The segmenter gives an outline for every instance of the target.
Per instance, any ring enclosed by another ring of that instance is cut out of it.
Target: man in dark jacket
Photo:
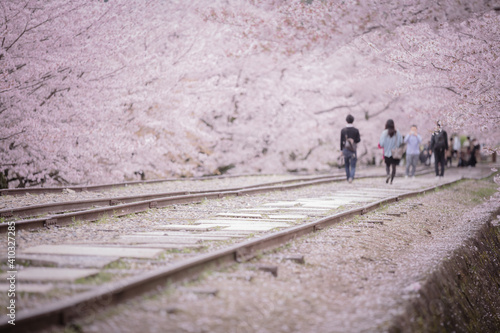
[[[357,158],[357,145],[360,141],[360,137],[359,130],[353,126],[354,118],[350,113],[346,118],[347,125],[341,130],[340,141],[340,149],[344,157],[345,163],[346,176],[349,183],[352,183],[355,173]]]
[[[447,133],[442,127],[441,121],[437,121],[437,127],[436,131],[432,134],[431,141],[430,150],[434,152],[435,165],[435,169],[436,177],[444,177],[444,170],[446,162],[445,156],[445,152],[449,149]]]

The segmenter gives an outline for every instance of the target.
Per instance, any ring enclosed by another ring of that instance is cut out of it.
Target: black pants
[[[436,176],[444,176],[444,170],[446,162],[445,155],[445,150],[443,149],[435,149],[434,152],[435,166],[435,170]]]
[[[391,157],[384,157],[384,159],[386,166],[386,173],[388,177],[386,182],[388,182],[390,178],[390,183],[392,184],[394,178],[396,173],[396,168],[400,161],[400,159],[395,159]],[[392,166],[392,170],[390,174],[390,169]]]

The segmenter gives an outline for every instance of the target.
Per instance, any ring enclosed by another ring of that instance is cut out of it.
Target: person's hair
[[[411,125],[411,127],[419,128],[416,126],[418,125],[413,124],[415,125]]]
[[[354,122],[354,118],[350,113],[346,118],[346,122],[350,124],[352,124]]]
[[[394,121],[392,119],[388,119],[384,128],[388,130],[388,133],[390,137],[394,137],[393,136],[396,132]]]

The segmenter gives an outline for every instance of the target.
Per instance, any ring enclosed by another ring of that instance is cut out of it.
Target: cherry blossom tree
[[[429,119],[444,115],[450,128],[474,134],[494,147],[500,141],[498,135],[498,10],[491,1],[393,1],[302,1],[258,0],[166,2],[162,1],[8,0],[0,3],[0,115],[3,125],[0,131],[0,178],[5,186],[107,182],[134,178],[134,171],[143,170],[149,178],[217,174],[231,169],[237,172],[327,171],[335,164],[338,153],[338,134],[348,113],[354,114],[362,135],[362,158],[364,163],[371,162],[380,154],[373,144],[387,117],[392,117],[403,127],[415,122],[423,129],[432,130]]]
[[[362,105],[366,101],[351,93],[353,100],[349,105],[367,109],[365,116],[376,115],[388,109],[402,109],[409,118],[427,116],[426,124],[444,118],[450,130],[477,136],[491,148],[499,143],[498,128],[499,107],[497,94],[498,78],[499,28],[498,15],[499,7],[489,1],[475,1],[471,2],[449,1],[436,2],[426,1],[367,1],[362,3],[354,1],[296,1],[265,3],[254,1],[248,2],[257,7],[275,10],[273,19],[249,10],[213,9],[206,18],[236,26],[241,22],[246,22],[240,36],[249,38],[249,49],[265,52],[269,50],[290,54],[317,51],[338,54],[340,49],[354,47],[365,56],[364,68],[365,72],[375,71],[377,81],[382,77],[394,79],[388,72],[400,78],[396,87],[384,86],[388,95],[379,94],[377,100],[387,105],[374,110]],[[376,61],[376,68],[369,65]],[[427,128],[430,133],[432,125]]]
[[[431,30],[429,26],[418,25],[397,30],[399,43],[388,54],[388,58],[397,65],[396,71],[410,75],[411,79],[406,86],[394,94],[409,94],[432,103],[427,109],[433,108],[435,120],[441,114],[452,129],[465,131],[492,145],[497,144],[500,120],[500,103],[498,97],[499,79],[498,70],[499,66],[500,44],[497,39],[500,35],[500,17],[496,12],[490,11],[475,16],[456,25],[444,24],[439,30]]]
[[[2,117],[6,125],[2,130],[0,151],[4,176],[24,184],[55,180],[59,182],[83,182],[91,180],[118,179],[153,162],[150,156],[163,156],[166,163],[164,168],[176,174],[183,173],[183,163],[198,152],[196,147],[205,137],[191,134],[196,128],[196,117],[184,116],[184,108],[193,102],[182,93],[197,65],[194,59],[199,59],[203,51],[200,41],[206,44],[210,37],[197,34],[196,11],[189,5],[181,6],[151,3],[145,8],[140,1],[112,4],[95,1],[10,1],[2,4],[3,15],[2,72]],[[154,144],[160,137],[162,145]],[[168,17],[172,20],[166,23],[164,17]],[[163,108],[158,112],[160,102]]]

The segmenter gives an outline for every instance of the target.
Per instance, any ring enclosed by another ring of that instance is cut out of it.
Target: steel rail
[[[245,187],[240,189],[234,189],[218,191],[208,191],[195,194],[164,196],[146,200],[114,205],[110,206],[47,216],[39,218],[15,221],[14,220],[15,230],[44,228],[45,227],[61,226],[77,222],[87,222],[96,221],[103,217],[116,216],[118,217],[145,211],[151,208],[160,208],[176,204],[181,204],[197,202],[207,199],[214,199],[233,196],[249,195],[274,191],[279,190],[289,190],[302,187],[321,184],[345,179],[341,176],[327,178],[323,177],[317,180],[305,181],[289,185]],[[8,230],[8,223],[2,223],[0,226],[0,233],[6,233]]]
[[[9,189],[0,189],[0,196],[5,196],[9,195],[13,196],[29,194],[56,193],[61,193],[66,190],[72,190],[76,192],[91,191],[101,191],[121,187],[150,184],[175,181],[199,181],[215,179],[219,179],[256,176],[266,176],[264,175],[254,175],[250,174],[248,175],[232,175],[210,176],[199,177],[181,178],[171,178],[137,181],[136,181],[102,184],[90,185],[79,185],[55,187],[33,187]]]
[[[15,326],[8,324],[8,319],[0,319],[0,331],[7,332],[18,330],[42,329],[51,325],[64,325],[79,317],[96,312],[101,309],[124,301],[147,292],[152,292],[168,284],[196,278],[203,270],[223,268],[238,262],[244,262],[262,253],[276,248],[288,242],[304,235],[316,232],[330,226],[377,209],[382,206],[404,199],[424,194],[437,189],[449,186],[464,179],[461,179],[437,185],[421,190],[411,191],[395,196],[390,197],[353,209],[298,226],[289,228],[255,240],[246,241],[212,253],[200,255],[166,267],[121,281],[114,284],[104,285],[97,289],[83,293],[66,300],[59,301],[42,309],[32,310],[23,310],[17,313]]]
[[[4,189],[0,189],[0,196],[5,196],[9,195],[13,196],[29,194],[56,193],[61,193],[65,190],[71,189],[76,192],[91,191],[99,191],[113,189],[113,188],[157,183],[173,181],[194,180],[203,180],[216,178],[216,176],[212,177],[204,177],[182,178],[170,178],[150,180],[140,181],[135,181],[114,183],[90,185],[75,185],[71,186],[49,187],[30,187],[24,188]]]
[[[114,206],[122,204],[168,197],[218,192],[235,191],[239,191],[245,189],[282,184],[295,183],[336,177],[331,175],[329,176],[323,176],[307,177],[250,185],[233,188],[229,188],[214,190],[184,191],[155,193],[138,195],[91,199],[43,204],[27,206],[15,208],[0,209],[0,217],[25,217],[38,216],[44,214],[52,214],[99,207]]]

